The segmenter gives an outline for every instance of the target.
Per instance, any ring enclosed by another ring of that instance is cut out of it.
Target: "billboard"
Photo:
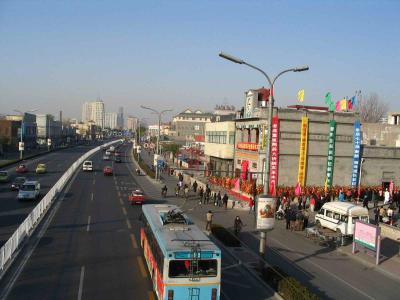
[[[279,120],[278,116],[274,116],[272,120],[271,142],[270,163],[270,174],[269,193],[274,196],[276,195],[276,188],[278,184],[278,180],[279,160]]]
[[[358,184],[358,180],[361,154],[361,141],[362,137],[361,134],[361,124],[359,120],[357,120],[354,125],[353,144],[353,160],[352,169],[351,186],[355,188]]]
[[[307,155],[308,133],[308,117],[303,116],[302,118],[301,125],[301,132],[300,134],[301,136],[299,154],[298,178],[298,184],[299,182],[301,187],[304,187],[305,183],[306,171],[307,159]]]
[[[378,240],[379,234],[379,227],[375,225],[365,223],[361,221],[357,220],[355,223],[354,238],[354,242],[355,242],[369,249],[376,251],[377,249]]]
[[[336,121],[334,120],[330,120],[329,122],[329,126],[328,147],[327,163],[326,176],[326,182],[325,186],[330,188],[331,186],[332,188],[333,176],[334,168],[335,154],[335,150],[336,130]]]
[[[260,195],[257,201],[257,214],[256,229],[259,230],[264,231],[273,229],[275,224],[275,216],[277,199],[266,195]]]

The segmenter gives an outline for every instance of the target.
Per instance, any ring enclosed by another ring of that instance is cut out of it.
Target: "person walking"
[[[372,190],[371,193],[371,201],[373,202],[374,206],[374,208],[376,208],[378,204],[378,196],[375,191],[376,190]]]
[[[388,204],[390,200],[390,194],[387,188],[386,189],[384,193],[384,205]]]
[[[250,196],[249,207],[249,214],[251,214],[253,212],[255,203],[253,198],[251,197]]]
[[[393,222],[393,214],[394,212],[393,207],[391,204],[387,210],[387,215],[389,220],[389,224],[391,225],[393,224],[392,220]]]
[[[206,219],[207,223],[206,224],[206,231],[211,231],[212,222],[213,218],[213,214],[211,210],[209,210],[206,215]]]
[[[203,200],[204,192],[203,187],[200,187],[199,192],[200,202],[204,201]]]
[[[224,195],[222,199],[225,209],[227,209],[228,197],[226,193],[224,193]]]
[[[303,214],[303,230],[304,230],[308,227],[308,223],[310,214],[308,210],[309,209],[304,209]]]
[[[363,207],[367,208],[368,209],[369,209],[368,205],[369,199],[369,190],[368,187],[364,194],[363,199]]]
[[[378,225],[379,223],[380,215],[380,211],[379,207],[375,207],[374,210],[374,217],[375,225]]]
[[[217,198],[217,206],[219,206],[220,208],[222,199],[220,191],[218,191]]]
[[[195,193],[196,193],[198,185],[196,180],[195,180],[192,186],[194,194]]]
[[[234,231],[236,236],[238,236],[238,235],[241,230],[243,225],[242,221],[239,216],[236,216],[234,222]]]
[[[188,199],[189,189],[189,187],[186,183],[184,186],[184,195],[185,199]]]
[[[179,184],[176,184],[175,191],[175,196],[178,197],[179,195],[180,188]]]
[[[285,213],[284,217],[285,215],[286,225],[286,230],[289,230],[290,228],[290,207],[288,206],[287,205],[285,209]]]

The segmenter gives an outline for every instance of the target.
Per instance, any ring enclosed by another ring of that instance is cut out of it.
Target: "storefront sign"
[[[275,222],[275,216],[277,199],[272,197],[269,197],[265,195],[260,195],[257,201],[257,214],[256,229],[265,231],[266,230],[271,230],[274,228]]]
[[[358,180],[360,163],[361,153],[361,124],[359,120],[357,120],[354,125],[353,146],[353,160],[352,169],[351,186],[354,187],[358,185]]]
[[[302,117],[301,127],[301,131],[300,136],[301,134],[300,147],[299,155],[298,176],[298,181],[302,187],[304,186],[305,182],[306,166],[307,160],[307,154],[308,132],[308,117]]]
[[[271,142],[270,169],[270,173],[269,192],[270,194],[275,196],[276,194],[276,186],[278,185],[278,181],[279,159],[279,120],[278,116],[274,116],[272,120]]]
[[[244,150],[257,151],[258,149],[258,145],[257,143],[247,142],[240,142],[237,144],[237,148],[240,149]]]
[[[336,129],[336,121],[334,120],[330,120],[329,123],[328,147],[327,163],[326,176],[326,181],[325,186],[330,188],[331,186],[332,188],[333,176],[334,169],[335,151]]]

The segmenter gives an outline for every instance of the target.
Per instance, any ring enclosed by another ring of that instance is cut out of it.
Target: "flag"
[[[342,111],[346,111],[347,109],[347,101],[346,99],[342,99],[341,101],[340,99],[340,108]]]
[[[328,188],[328,178],[327,176],[324,184],[324,191],[327,192]]]
[[[331,112],[335,111],[336,106],[334,102],[332,101],[329,105],[329,111]]]
[[[347,104],[348,110],[352,110],[353,108],[353,104],[352,100],[347,100]]]
[[[326,92],[325,99],[325,104],[329,106],[330,106],[332,102],[331,98],[331,94],[329,91],[327,94]]]
[[[352,108],[353,107],[357,106],[356,105],[356,96],[353,96],[351,99]]]
[[[335,109],[336,111],[340,111],[341,110],[341,106],[340,101],[337,101],[336,104]]]
[[[299,90],[297,94],[297,98],[299,102],[303,102],[304,100],[304,89],[300,89],[302,90]]]

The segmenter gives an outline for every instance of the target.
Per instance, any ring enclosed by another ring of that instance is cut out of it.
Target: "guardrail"
[[[26,237],[30,236],[55,199],[78,168],[80,168],[83,162],[89,157],[98,151],[104,146],[106,147],[119,141],[117,140],[99,146],[87,152],[76,161],[70,167],[35,207],[12,235],[0,250],[0,276],[4,272],[7,265],[11,260],[14,254]]]

